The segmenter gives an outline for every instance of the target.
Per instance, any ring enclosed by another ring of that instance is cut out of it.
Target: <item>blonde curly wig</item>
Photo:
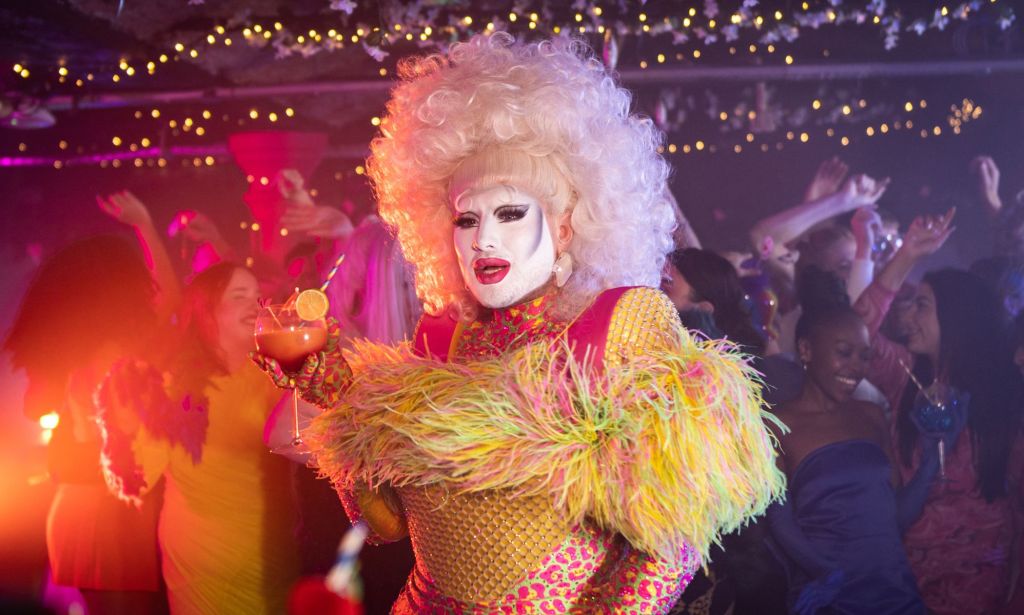
[[[673,209],[665,195],[669,166],[656,151],[663,138],[650,119],[630,114],[631,94],[618,85],[585,43],[564,37],[532,44],[518,43],[507,33],[499,32],[452,46],[447,54],[405,59],[399,64],[400,83],[393,91],[379,135],[372,142],[367,168],[376,192],[380,216],[395,230],[407,260],[415,266],[417,292],[429,314],[455,307],[464,317],[472,317],[480,307],[464,286],[454,249],[451,198],[485,181],[521,187],[540,197],[549,217],[571,210],[573,274],[561,294],[560,302],[581,307],[603,289],[628,285],[658,286],[665,255],[672,249]]]

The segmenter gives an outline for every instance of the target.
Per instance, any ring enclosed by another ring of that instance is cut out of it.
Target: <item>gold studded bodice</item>
[[[570,530],[565,520],[556,512],[547,496],[518,497],[507,491],[491,491],[463,494],[452,494],[442,487],[409,487],[396,490],[403,504],[418,565],[437,585],[444,594],[468,602],[494,599],[502,596],[564,541]]]

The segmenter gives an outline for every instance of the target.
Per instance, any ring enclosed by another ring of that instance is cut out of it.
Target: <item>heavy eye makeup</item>
[[[501,223],[514,222],[522,219],[526,216],[529,206],[525,205],[507,205],[497,208],[494,213]],[[478,216],[474,213],[468,212],[464,212],[455,216],[453,223],[457,228],[471,228],[477,226],[479,222]]]
[[[508,205],[500,207],[496,210],[495,214],[501,222],[512,222],[520,220],[524,218],[528,210],[528,205]]]
[[[478,220],[476,215],[471,213],[462,213],[455,216],[452,223],[458,228],[471,228],[478,225]]]

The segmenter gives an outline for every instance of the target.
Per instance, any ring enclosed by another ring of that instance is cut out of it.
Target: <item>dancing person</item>
[[[953,210],[938,219],[918,218],[911,226],[899,251],[855,304],[872,336],[874,353],[867,377],[882,389],[892,404],[895,458],[905,480],[916,472],[925,456],[912,415],[918,393],[914,380],[927,387],[935,381],[971,395],[965,432],[946,450],[945,465],[948,481],[931,489],[920,518],[909,528],[903,540],[926,607],[937,613],[981,613],[994,611],[1014,588],[1013,560],[1019,540],[1015,516],[1021,469],[1020,380],[1014,369],[1003,310],[990,286],[968,272],[944,270],[926,274],[916,291],[912,308],[905,318],[907,345],[896,344],[877,333],[896,291],[919,260],[937,250],[950,235]]]
[[[846,213],[865,208],[871,208],[886,191],[889,179],[877,181],[865,175],[858,175],[846,179],[838,190],[831,194],[783,211],[757,222],[750,232],[751,241],[758,247],[771,278],[779,303],[777,318],[772,328],[776,335],[778,350],[789,355],[795,355],[794,330],[800,316],[797,284],[801,271],[811,266],[834,273],[846,282],[851,295],[866,286],[864,266],[856,267],[858,251],[854,232],[830,220]]]
[[[799,253],[799,244],[812,232],[831,219],[863,207],[872,207],[886,191],[890,179],[878,181],[863,174],[836,181],[845,176],[846,168],[841,162],[834,160],[823,163],[807,191],[803,203],[774,214],[755,223],[749,232],[749,239],[756,252],[763,255],[766,263],[771,269],[781,293],[793,286],[796,279],[795,267]],[[808,248],[825,252],[837,238],[830,236],[821,238]]]
[[[753,364],[763,375],[768,386],[762,393],[768,404],[773,391],[776,358],[764,359],[765,340],[752,322],[742,281],[732,263],[712,251],[692,248],[674,250],[667,258],[662,288],[678,310],[684,325],[713,339],[725,337],[750,353]],[[755,521],[739,532],[723,537],[723,548],[714,547],[707,565],[697,572],[671,613],[732,613],[750,594],[757,593],[759,605],[764,608],[768,597],[764,594],[780,584],[770,577],[777,566],[772,557],[763,549],[762,530]]]
[[[46,260],[29,286],[5,344],[15,367],[25,369],[28,379],[24,411],[33,420],[56,410],[60,420],[47,449],[49,473],[58,486],[47,517],[46,541],[53,582],[80,589],[90,613],[159,613],[163,609],[156,535],[159,493],[145,500],[139,509],[129,507],[107,492],[100,469],[101,434],[97,428],[93,392],[116,360],[125,355],[147,356],[157,332],[154,284],[137,250],[116,236],[102,236],[75,242]]]
[[[105,468],[109,484],[123,499],[134,500],[165,479],[165,499],[160,515],[159,538],[163,572],[172,615],[242,612],[251,614],[284,612],[287,592],[299,574],[294,542],[295,517],[288,460],[266,453],[262,438],[265,420],[281,395],[249,361],[246,354],[252,349],[258,294],[257,280],[246,268],[222,262],[202,272],[185,288],[173,350],[161,363],[166,377],[149,364],[132,361],[118,363],[98,394],[105,434],[104,443]]]
[[[804,302],[804,311],[797,328],[798,353],[806,375],[798,397],[775,408],[778,416],[791,430],[781,436],[782,454],[779,459],[788,479],[788,496],[784,505],[773,505],[768,514],[769,527],[789,577],[790,611],[797,613],[924,614],[925,610],[902,545],[901,530],[919,515],[929,486],[938,472],[937,446],[924,446],[931,454],[905,488],[900,485],[889,457],[888,423],[878,405],[852,399],[853,391],[865,374],[870,358],[868,330],[850,305],[843,284],[834,276],[831,291],[820,292],[816,302]]]
[[[745,304],[745,295],[739,276],[730,262],[711,251],[694,248],[673,251],[669,256],[666,271],[668,275],[662,287],[679,311],[697,310],[709,313],[718,329],[730,340],[739,345],[749,353],[759,355],[764,351],[765,341],[752,323],[751,316]]]
[[[447,55],[405,60],[368,164],[384,221],[395,228],[426,310],[411,344],[395,346],[359,343],[342,357],[333,332],[325,351],[310,356],[299,374],[285,374],[275,360],[253,357],[282,386],[293,377],[304,397],[326,409],[303,434],[323,472],[331,477],[354,519],[365,518],[380,540],[411,536],[417,563],[393,613],[466,612],[536,609],[562,613],[580,609],[662,613],[672,606],[714,538],[761,511],[782,489],[753,374],[740,355],[718,344],[696,340],[684,330],[670,301],[657,289],[675,218],[664,195],[668,166],[656,152],[660,138],[651,121],[629,115],[630,97],[581,43],[565,39],[526,45],[498,32],[452,46]]]

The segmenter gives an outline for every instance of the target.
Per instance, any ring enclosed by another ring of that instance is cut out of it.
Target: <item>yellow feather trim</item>
[[[671,561],[679,556],[682,543],[689,543],[705,557],[712,542],[760,513],[784,492],[784,478],[775,465],[775,440],[765,421],[779,422],[763,409],[757,374],[729,343],[697,339],[680,326],[667,346],[627,360],[595,378],[589,366],[578,363],[566,345],[532,344],[494,359],[459,365],[416,357],[408,345],[388,346],[362,342],[346,355],[356,376],[342,404],[321,414],[303,436],[315,453],[323,474],[344,488],[362,480],[371,485],[386,481],[398,486],[444,484],[456,491],[510,489],[522,494],[547,493],[573,523],[588,518],[602,527],[621,533],[634,547]]]

